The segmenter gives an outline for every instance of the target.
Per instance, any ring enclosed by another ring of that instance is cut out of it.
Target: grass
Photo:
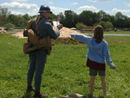
[[[117,32],[113,31],[106,31],[103,33],[108,34],[130,34],[130,31],[115,31]]]
[[[105,34],[130,34],[130,31],[115,31],[117,32],[113,31],[104,31]],[[85,31],[82,33],[88,33],[93,34],[93,31]]]
[[[53,49],[50,56],[48,56],[47,62],[45,68],[42,80],[41,91],[42,93],[46,93],[48,94],[48,98],[53,98],[54,96],[57,98],[61,95],[65,95],[73,93],[77,93],[82,94],[89,95],[89,70],[85,65],[86,61],[86,55],[88,48],[86,45],[82,44],[77,44],[73,42],[75,40],[69,40],[68,44],[63,42],[63,39],[58,39],[55,41],[56,45],[52,47],[54,48]],[[22,49],[23,43],[27,40],[25,39],[20,39],[12,37],[10,34],[6,34],[8,35],[0,35],[0,98],[31,98],[31,96],[35,93],[31,93],[25,94],[26,88],[26,80],[27,76],[26,76],[28,69],[28,55],[23,54]],[[107,88],[107,93],[111,95],[105,98],[130,98],[130,81],[129,77],[130,71],[130,55],[129,57],[130,51],[130,38],[128,37],[115,37],[105,36],[105,39],[108,41],[110,49],[111,56],[113,61],[116,65],[117,69],[113,70],[108,67],[110,66],[107,66],[106,76]],[[103,98],[103,96],[100,78],[101,77],[97,76],[95,81],[94,90],[94,94],[93,98]]]

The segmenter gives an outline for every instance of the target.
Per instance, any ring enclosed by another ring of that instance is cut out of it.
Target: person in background
[[[116,33],[117,29],[117,28],[115,28],[114,30]]]
[[[93,95],[93,89],[95,78],[97,74],[98,73],[101,79],[101,83],[103,88],[103,95],[106,96],[107,96],[106,90],[106,86],[105,71],[106,68],[105,61],[106,60],[111,69],[115,69],[116,67],[114,63],[113,64],[112,60],[110,56],[110,53],[108,44],[104,39],[103,34],[103,30],[102,26],[98,25],[97,25],[94,30],[94,36],[92,37],[90,37],[78,34],[71,34],[71,37],[73,37],[77,39],[78,40],[79,40],[88,45],[88,49],[89,48],[86,57],[87,55],[87,62],[86,64],[89,68],[89,73],[91,77],[90,78],[90,94]]]
[[[34,91],[35,92],[34,97],[35,98],[43,98],[48,95],[44,94],[41,94],[40,92],[40,88],[42,79],[42,75],[44,71],[45,64],[47,59],[47,51],[45,49],[42,49],[29,53],[29,64],[30,64],[27,75],[27,88],[26,92]],[[35,22],[39,23],[38,29],[40,33],[40,38],[41,38],[45,37],[49,35],[51,39],[56,39],[58,38],[60,34],[59,30],[64,26],[61,24],[58,26],[56,31],[54,31],[52,26],[47,20],[52,12],[51,12],[50,8],[46,5],[41,5],[40,9],[39,10],[40,15],[38,15],[36,20],[34,19],[31,25],[31,29],[36,33],[37,31]],[[35,90],[32,86],[32,82],[34,75],[35,73],[35,79],[34,77],[35,85]]]

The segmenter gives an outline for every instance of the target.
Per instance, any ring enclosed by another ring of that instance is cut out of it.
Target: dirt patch
[[[5,30],[1,29],[0,32],[0,34],[6,34],[9,33]]]

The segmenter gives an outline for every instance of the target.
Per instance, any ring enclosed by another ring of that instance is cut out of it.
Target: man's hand
[[[61,25],[60,23],[57,27],[59,30],[63,27],[62,23]]]

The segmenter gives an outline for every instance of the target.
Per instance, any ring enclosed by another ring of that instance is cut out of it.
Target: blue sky
[[[20,14],[24,15],[23,14],[36,15],[38,14],[38,11],[41,5],[45,4],[49,6],[54,14],[56,14],[56,15],[60,13],[60,12],[64,12],[65,10],[69,10],[68,9],[73,11],[77,13],[78,14],[79,14],[84,10],[89,10],[95,12],[99,12],[97,11],[102,10],[106,12],[107,14],[114,15],[118,12],[121,12],[122,14],[130,17],[130,0],[0,0],[0,6],[3,8],[8,8],[11,12],[12,14],[16,14],[16,15]]]

